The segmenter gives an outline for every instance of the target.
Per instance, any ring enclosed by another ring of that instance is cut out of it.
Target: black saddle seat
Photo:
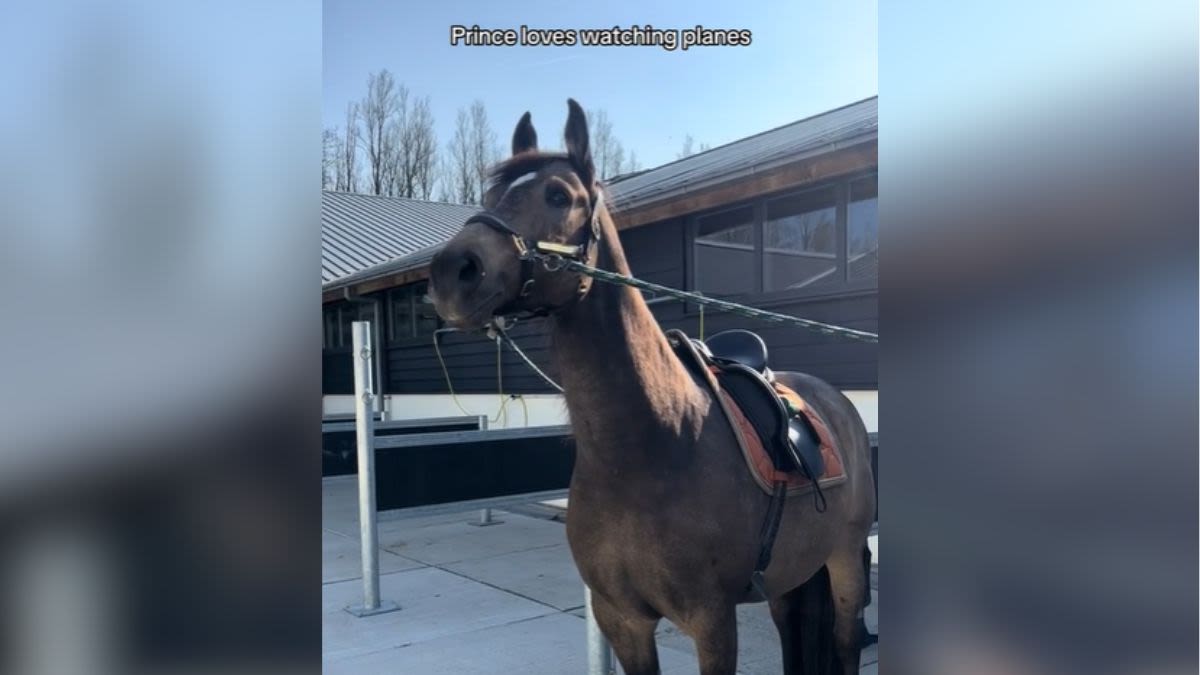
[[[799,469],[815,482],[824,474],[824,461],[820,451],[820,441],[815,430],[804,415],[795,415],[773,387],[775,376],[767,366],[768,354],[766,344],[758,334],[742,329],[731,329],[714,335],[704,342],[688,338],[680,331],[672,331],[678,341],[689,341],[701,359],[718,368],[715,375],[720,387],[733,398],[756,431],[777,469],[785,472]]]
[[[767,370],[768,357],[767,346],[760,336],[750,331],[742,329],[731,329],[719,333],[707,339],[705,343],[713,357],[720,359],[739,363],[759,373],[766,374]]]

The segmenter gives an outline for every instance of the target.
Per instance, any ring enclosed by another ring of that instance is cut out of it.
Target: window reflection
[[[828,188],[788,196],[768,202],[764,233],[763,278],[765,291],[796,289],[837,282],[837,200],[833,188]]]
[[[729,295],[755,291],[753,272],[755,267],[754,214],[752,207],[745,207],[716,214],[699,219],[695,247],[696,287],[702,292],[712,295]]]

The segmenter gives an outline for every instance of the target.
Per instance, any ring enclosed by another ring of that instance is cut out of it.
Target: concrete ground
[[[537,503],[512,505],[493,513],[503,523],[485,528],[468,525],[480,512],[470,504],[379,513],[380,596],[401,606],[399,611],[356,619],[345,607],[363,603],[356,484],[354,476],[323,479],[323,664],[325,673],[402,673],[414,675],[508,673],[558,675],[586,672],[584,589],[568,550],[560,511]],[[777,635],[765,603],[739,607],[739,672],[752,675],[782,672]],[[663,673],[697,673],[698,669],[691,640],[664,619],[657,635]],[[871,632],[877,631],[877,574],[871,574],[873,604],[865,612]],[[876,645],[864,651],[862,673],[878,673]]]

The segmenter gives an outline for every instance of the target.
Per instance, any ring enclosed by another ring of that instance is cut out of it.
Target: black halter
[[[483,210],[465,220],[464,227],[477,222],[512,238],[521,263],[520,291],[518,297],[500,307],[494,312],[494,316],[505,317],[524,312],[527,317],[545,316],[562,310],[578,301],[589,289],[592,281],[590,277],[581,275],[578,292],[571,301],[557,306],[523,307],[521,302],[530,295],[535,284],[534,271],[538,260],[568,259],[586,263],[592,263],[591,256],[596,249],[592,244],[601,240],[599,213],[603,202],[602,194],[597,191],[595,199],[591,202],[589,215],[590,227],[586,228],[582,244],[572,245],[529,239],[523,236],[493,211]],[[558,269],[547,266],[547,270],[554,271]]]

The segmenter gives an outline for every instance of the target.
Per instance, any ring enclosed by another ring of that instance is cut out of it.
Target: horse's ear
[[[528,151],[537,151],[537,135],[531,121],[531,113],[527,111],[520,119],[517,125],[512,138],[512,148],[513,156]]]
[[[565,132],[566,149],[571,160],[582,173],[585,184],[590,185],[595,171],[589,146],[589,135],[586,115],[578,103],[573,99],[568,99],[569,114]]]

